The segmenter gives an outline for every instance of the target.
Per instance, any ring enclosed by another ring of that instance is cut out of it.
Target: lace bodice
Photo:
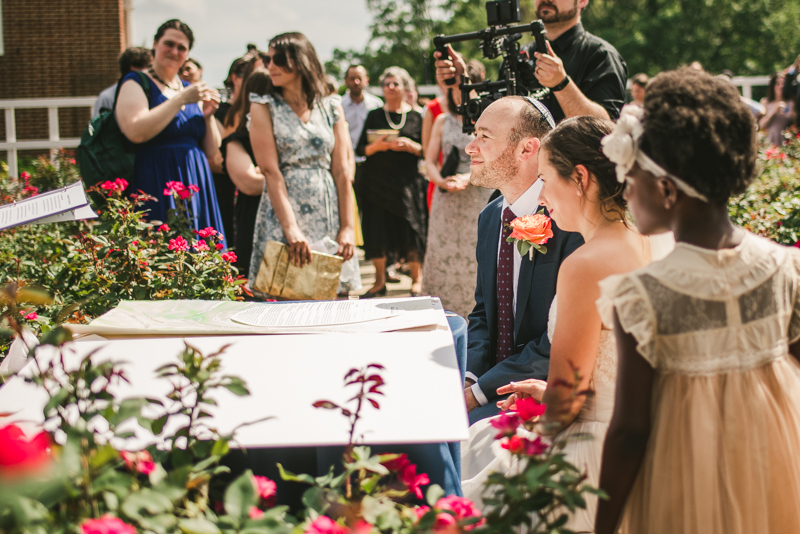
[[[636,339],[638,352],[657,370],[664,373],[674,372],[695,375],[707,375],[751,369],[785,356],[789,345],[800,338],[800,305],[797,298],[800,281],[800,251],[779,245],[748,233],[735,249],[715,251],[680,243],[668,257],[631,273],[611,277],[601,282],[601,296],[598,306],[605,325],[612,325],[615,309],[622,328]]]
[[[601,332],[597,356],[595,362],[593,373],[590,385],[591,389],[596,390],[598,385],[609,385],[613,387],[616,383],[617,359],[616,341],[612,330],[603,329]],[[557,295],[549,309],[548,326],[547,330],[549,340],[552,342],[555,330],[557,311]]]

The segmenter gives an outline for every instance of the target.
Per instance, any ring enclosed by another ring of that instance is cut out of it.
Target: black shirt
[[[584,95],[590,100],[602,106],[613,121],[618,118],[625,101],[628,70],[624,60],[614,47],[607,42],[585,31],[580,22],[550,43],[555,53],[563,62],[566,72]],[[541,100],[552,113],[556,123],[565,118],[554,92]],[[528,49],[535,47],[535,41],[527,45]],[[541,87],[537,80],[533,80],[537,87]],[[533,58],[533,51],[529,50],[530,57]]]

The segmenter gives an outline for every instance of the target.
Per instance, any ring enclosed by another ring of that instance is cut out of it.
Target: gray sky
[[[296,30],[304,33],[314,45],[323,63],[331,58],[333,49],[363,48],[368,41],[371,18],[366,8],[366,0],[134,0],[134,42],[138,45],[151,46],[153,37],[160,24],[172,18],[178,18],[186,22],[194,31],[195,43],[191,53],[204,67],[204,79],[214,86],[221,87],[231,62],[245,53],[247,42],[255,43],[261,50],[266,50],[268,39],[280,33]]]

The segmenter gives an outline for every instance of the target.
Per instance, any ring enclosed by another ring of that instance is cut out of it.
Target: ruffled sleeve
[[[341,118],[339,111],[342,105],[342,97],[338,95],[332,95],[327,98],[327,105],[329,108],[334,124]]]
[[[264,104],[269,105],[272,109],[275,105],[275,101],[273,96],[268,94],[264,95],[260,95],[256,93],[249,93],[249,99],[251,103]]]
[[[793,248],[789,250],[793,269],[793,279],[792,310],[788,333],[789,343],[792,344],[800,340],[800,250]]]
[[[637,342],[637,351],[652,367],[657,367],[656,356],[654,348],[656,328],[655,319],[652,308],[642,287],[637,282],[636,275],[632,274],[610,276],[599,283],[601,296],[596,303],[604,326],[610,329],[614,329],[614,312],[616,311],[620,324],[625,332],[632,335]]]

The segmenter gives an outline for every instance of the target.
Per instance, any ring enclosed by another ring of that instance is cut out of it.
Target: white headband
[[[601,140],[603,153],[616,165],[617,178],[620,183],[624,182],[627,174],[636,162],[642,169],[658,177],[666,177],[673,181],[678,189],[688,196],[707,202],[706,197],[684,181],[665,170],[642,151],[639,146],[641,137],[644,131],[641,121],[644,112],[641,107],[634,105],[628,105],[623,108],[615,129]]]

